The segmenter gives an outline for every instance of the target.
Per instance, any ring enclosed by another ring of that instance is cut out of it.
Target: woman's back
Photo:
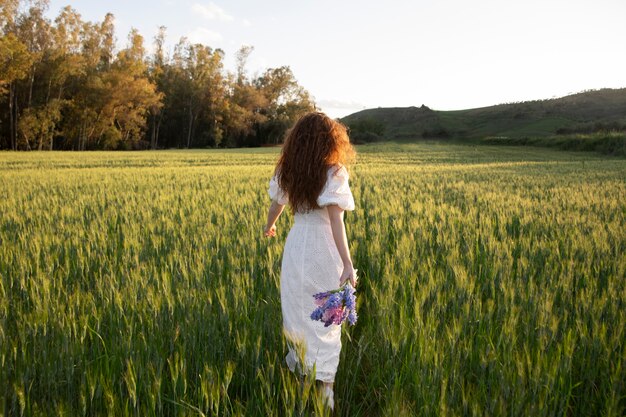
[[[316,365],[318,379],[325,381],[332,381],[336,372],[341,346],[339,325],[327,329],[321,322],[311,320],[310,314],[316,307],[312,295],[334,289],[339,285],[338,278],[343,270],[343,262],[334,241],[329,213],[327,206],[336,205],[345,210],[354,210],[354,200],[349,187],[347,169],[342,166],[335,166],[328,169],[326,183],[317,200],[319,208],[294,212],[294,223],[285,242],[281,271],[281,289],[283,320],[285,330],[292,340],[301,340],[306,343],[308,355],[305,359],[308,369]],[[275,179],[270,182],[270,196],[287,204],[289,198],[280,188]],[[288,365],[294,370],[298,361],[292,350],[287,358]]]
[[[348,172],[344,166],[333,166],[327,169],[327,179],[325,185],[317,199],[318,208],[305,211],[296,211],[294,214],[294,223],[326,224],[330,224],[327,208],[328,205],[337,205],[345,210],[354,210],[355,205],[353,197],[349,187],[349,176]],[[289,203],[289,199],[287,193],[281,189],[276,178],[277,177],[273,177],[270,182],[269,193],[271,198],[284,205]]]
[[[285,242],[281,268],[280,288],[284,331],[290,346],[286,361],[292,371],[297,367],[306,372],[315,369],[316,379],[324,382],[324,393],[329,405],[333,406],[333,383],[337,369],[341,348],[341,321],[334,317],[333,322],[313,320],[310,315],[316,307],[314,294],[333,290],[349,280],[356,286],[356,274],[350,257],[343,219],[344,210],[353,210],[355,205],[348,183],[348,172],[344,166],[353,154],[345,126],[321,113],[313,112],[302,117],[290,131],[286,138],[273,176],[270,181],[269,193],[272,200],[264,233],[268,237],[276,236],[276,221],[288,203],[294,215],[294,223]],[[296,356],[297,345],[304,346],[304,357]]]

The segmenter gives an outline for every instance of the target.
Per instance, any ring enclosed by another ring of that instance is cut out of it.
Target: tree
[[[101,37],[101,49],[100,47],[101,57],[102,69],[108,70],[113,60],[114,54],[115,38],[114,15],[110,13],[107,13],[99,29],[99,34]]]
[[[43,63],[45,55],[50,46],[50,31],[51,29],[49,20],[43,17],[48,7],[48,0],[34,1],[27,14],[19,16],[15,28],[17,35],[26,46],[31,55],[31,65],[29,69],[27,89],[27,97],[25,101],[25,106],[30,107],[33,101],[33,92],[37,73],[39,66]]]
[[[261,76],[250,78],[246,68],[249,57],[254,50],[252,46],[242,46],[236,57],[236,71],[231,73],[224,71],[224,51],[200,44],[191,44],[185,37],[177,44],[171,57],[165,51],[166,27],[161,27],[154,40],[154,53],[147,58],[143,38],[137,30],[130,31],[127,47],[117,52],[113,14],[107,14],[101,22],[87,22],[72,6],[63,8],[53,22],[46,18],[48,0],[0,0],[0,148],[23,149],[99,149],[213,146],[257,146],[264,143],[279,143],[286,129],[303,113],[315,108],[311,97],[297,82],[289,67],[269,68]]]
[[[268,101],[261,91],[247,80],[242,83],[232,82],[230,91],[227,102],[228,104],[225,114],[226,139],[225,145],[230,147],[239,146],[252,146],[258,144],[257,131],[256,127],[261,125],[267,121],[267,117],[261,111],[268,106]]]
[[[89,31],[90,27],[83,22],[80,15],[72,7],[66,6],[55,20],[55,26],[52,30],[54,44],[47,65],[53,68],[53,72],[50,78],[47,97],[47,101],[49,101],[53,86],[56,90],[56,95],[57,99],[62,99],[65,84],[68,78],[84,75],[86,68],[85,56],[81,54],[81,49],[86,42],[84,34]]]
[[[265,122],[268,118],[261,113],[261,109],[267,107],[268,103],[267,99],[248,77],[246,68],[248,59],[254,48],[250,46],[242,46],[236,55],[237,67],[237,74],[230,74],[227,78],[227,105],[224,114],[225,139],[224,144],[229,147],[248,145],[253,145],[257,143],[255,127]]]
[[[57,129],[61,116],[62,100],[54,99],[49,103],[40,107],[31,107],[26,109],[19,121],[18,128],[20,143],[25,149],[35,149],[42,150],[45,146],[51,149],[54,136],[58,133]]]
[[[237,69],[237,85],[244,85],[247,81],[246,68],[248,59],[250,55],[253,51],[255,47],[248,45],[243,45],[238,51],[236,55]]]
[[[164,80],[166,68],[166,59],[164,49],[166,34],[166,26],[160,26],[157,34],[154,39],[154,53],[149,70],[149,79],[157,88],[159,92],[164,91]],[[163,120],[165,103],[166,96],[162,92],[163,98],[161,105],[151,106],[149,110],[149,116],[151,128],[150,137],[150,149],[157,149],[159,141],[160,128]]]
[[[129,46],[118,54],[117,58],[103,79],[108,98],[101,110],[101,114],[110,124],[104,133],[107,135],[107,148],[118,148],[141,147],[140,143],[143,139],[143,134],[146,128],[147,116],[150,110],[161,106],[162,95],[156,91],[156,86],[147,78],[147,67],[145,61],[145,51],[143,38],[135,28],[129,33]]]
[[[16,121],[15,109],[16,107],[16,81],[25,79],[32,64],[33,57],[25,45],[12,32],[0,38],[0,95],[5,96],[8,92],[8,103],[10,124],[9,139],[11,149],[17,150]]]
[[[258,78],[255,81],[256,86],[264,95],[269,103],[263,111],[268,120],[259,126],[260,136],[265,137],[269,143],[279,143],[282,139],[286,130],[303,114],[315,109],[315,105],[310,95],[303,87],[299,85],[288,65],[277,68],[271,68],[267,70]]]
[[[64,133],[71,138],[76,145],[76,149],[81,150],[92,147],[110,149],[146,148],[145,135],[149,110],[161,106],[162,94],[156,91],[156,86],[148,79],[143,38],[134,28],[129,35],[129,46],[117,54],[116,58],[107,69],[107,54],[100,54],[101,59],[96,68],[89,69],[84,81],[68,107],[68,118],[72,121],[64,129]]]
[[[4,34],[7,33],[14,24],[18,9],[20,4],[20,0],[0,0],[0,33]]]
[[[182,38],[176,46],[165,84],[168,89],[166,95],[172,95],[171,100],[167,100],[165,111],[178,127],[173,133],[178,139],[178,145],[189,148],[194,145],[208,146],[217,144],[223,136],[223,128],[222,124],[225,105],[225,85],[222,71],[224,54],[221,49],[214,50],[210,47],[199,44],[190,44],[186,38]],[[185,132],[184,137],[179,136],[181,131]]]

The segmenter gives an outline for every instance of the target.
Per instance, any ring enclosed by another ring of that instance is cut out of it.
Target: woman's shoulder
[[[335,165],[328,168],[328,180],[327,180],[323,190],[318,198],[318,205],[322,207],[330,205],[337,205],[345,210],[354,210],[354,200],[349,186],[348,177],[348,172],[345,166],[341,165]]]
[[[327,171],[327,175],[330,177],[348,178],[349,174],[347,169],[345,165],[341,164],[336,164],[330,166]]]

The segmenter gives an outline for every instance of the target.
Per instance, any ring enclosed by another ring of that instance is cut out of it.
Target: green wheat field
[[[279,285],[282,248],[292,220],[290,213],[279,220],[276,240],[261,237],[269,202],[267,187],[279,151],[275,147],[251,150],[49,153],[0,153],[0,416],[328,416],[314,380],[292,375],[283,363],[287,348],[282,336]],[[344,328],[342,354],[335,386],[336,416],[624,416],[626,406],[626,160],[590,154],[529,148],[422,143],[359,146],[350,181],[358,209],[345,215],[353,262],[360,272],[357,326]]]

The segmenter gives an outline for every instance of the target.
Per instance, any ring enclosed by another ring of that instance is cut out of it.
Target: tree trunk
[[[188,129],[187,142],[187,146],[185,147],[189,148],[191,143],[192,132],[193,118],[193,113],[191,104],[190,103],[189,110],[189,118]]]
[[[48,84],[47,92],[46,97],[46,105],[49,104],[51,93],[52,77],[50,77]]]
[[[152,121],[152,127],[150,131],[150,149],[153,150],[154,150],[154,145],[156,129],[155,125],[156,123],[154,118],[153,116],[151,123]]]
[[[160,128],[162,121],[162,113],[161,113],[158,120],[157,124],[155,140],[155,150],[158,146],[159,138]]]
[[[31,74],[30,79],[30,81],[28,103],[28,108],[32,107],[32,101],[33,89],[35,77],[35,68],[34,66]]]
[[[156,115],[153,115],[152,120],[152,127],[151,132],[150,147],[153,151],[154,150],[156,149],[156,145],[157,125],[157,119]]]
[[[14,105],[14,98],[15,94],[14,89],[14,85],[12,82],[9,87],[9,102],[10,124],[10,138],[11,146],[12,150],[17,150],[17,147],[15,131]]]
[[[64,89],[64,82],[62,82],[59,87],[59,90],[57,98],[58,98],[60,101],[63,95]]]
[[[18,98],[17,94],[14,94],[14,131],[16,147],[17,150],[18,144],[17,142],[18,138],[18,134],[17,129],[19,122],[19,105]]]
[[[45,136],[43,133],[43,128],[41,136],[40,134],[38,140],[37,149],[38,151],[42,151],[43,149],[43,144],[45,137]],[[49,113],[48,115],[49,109],[46,103],[46,113],[45,118],[46,116],[46,122],[50,121],[49,120]]]

